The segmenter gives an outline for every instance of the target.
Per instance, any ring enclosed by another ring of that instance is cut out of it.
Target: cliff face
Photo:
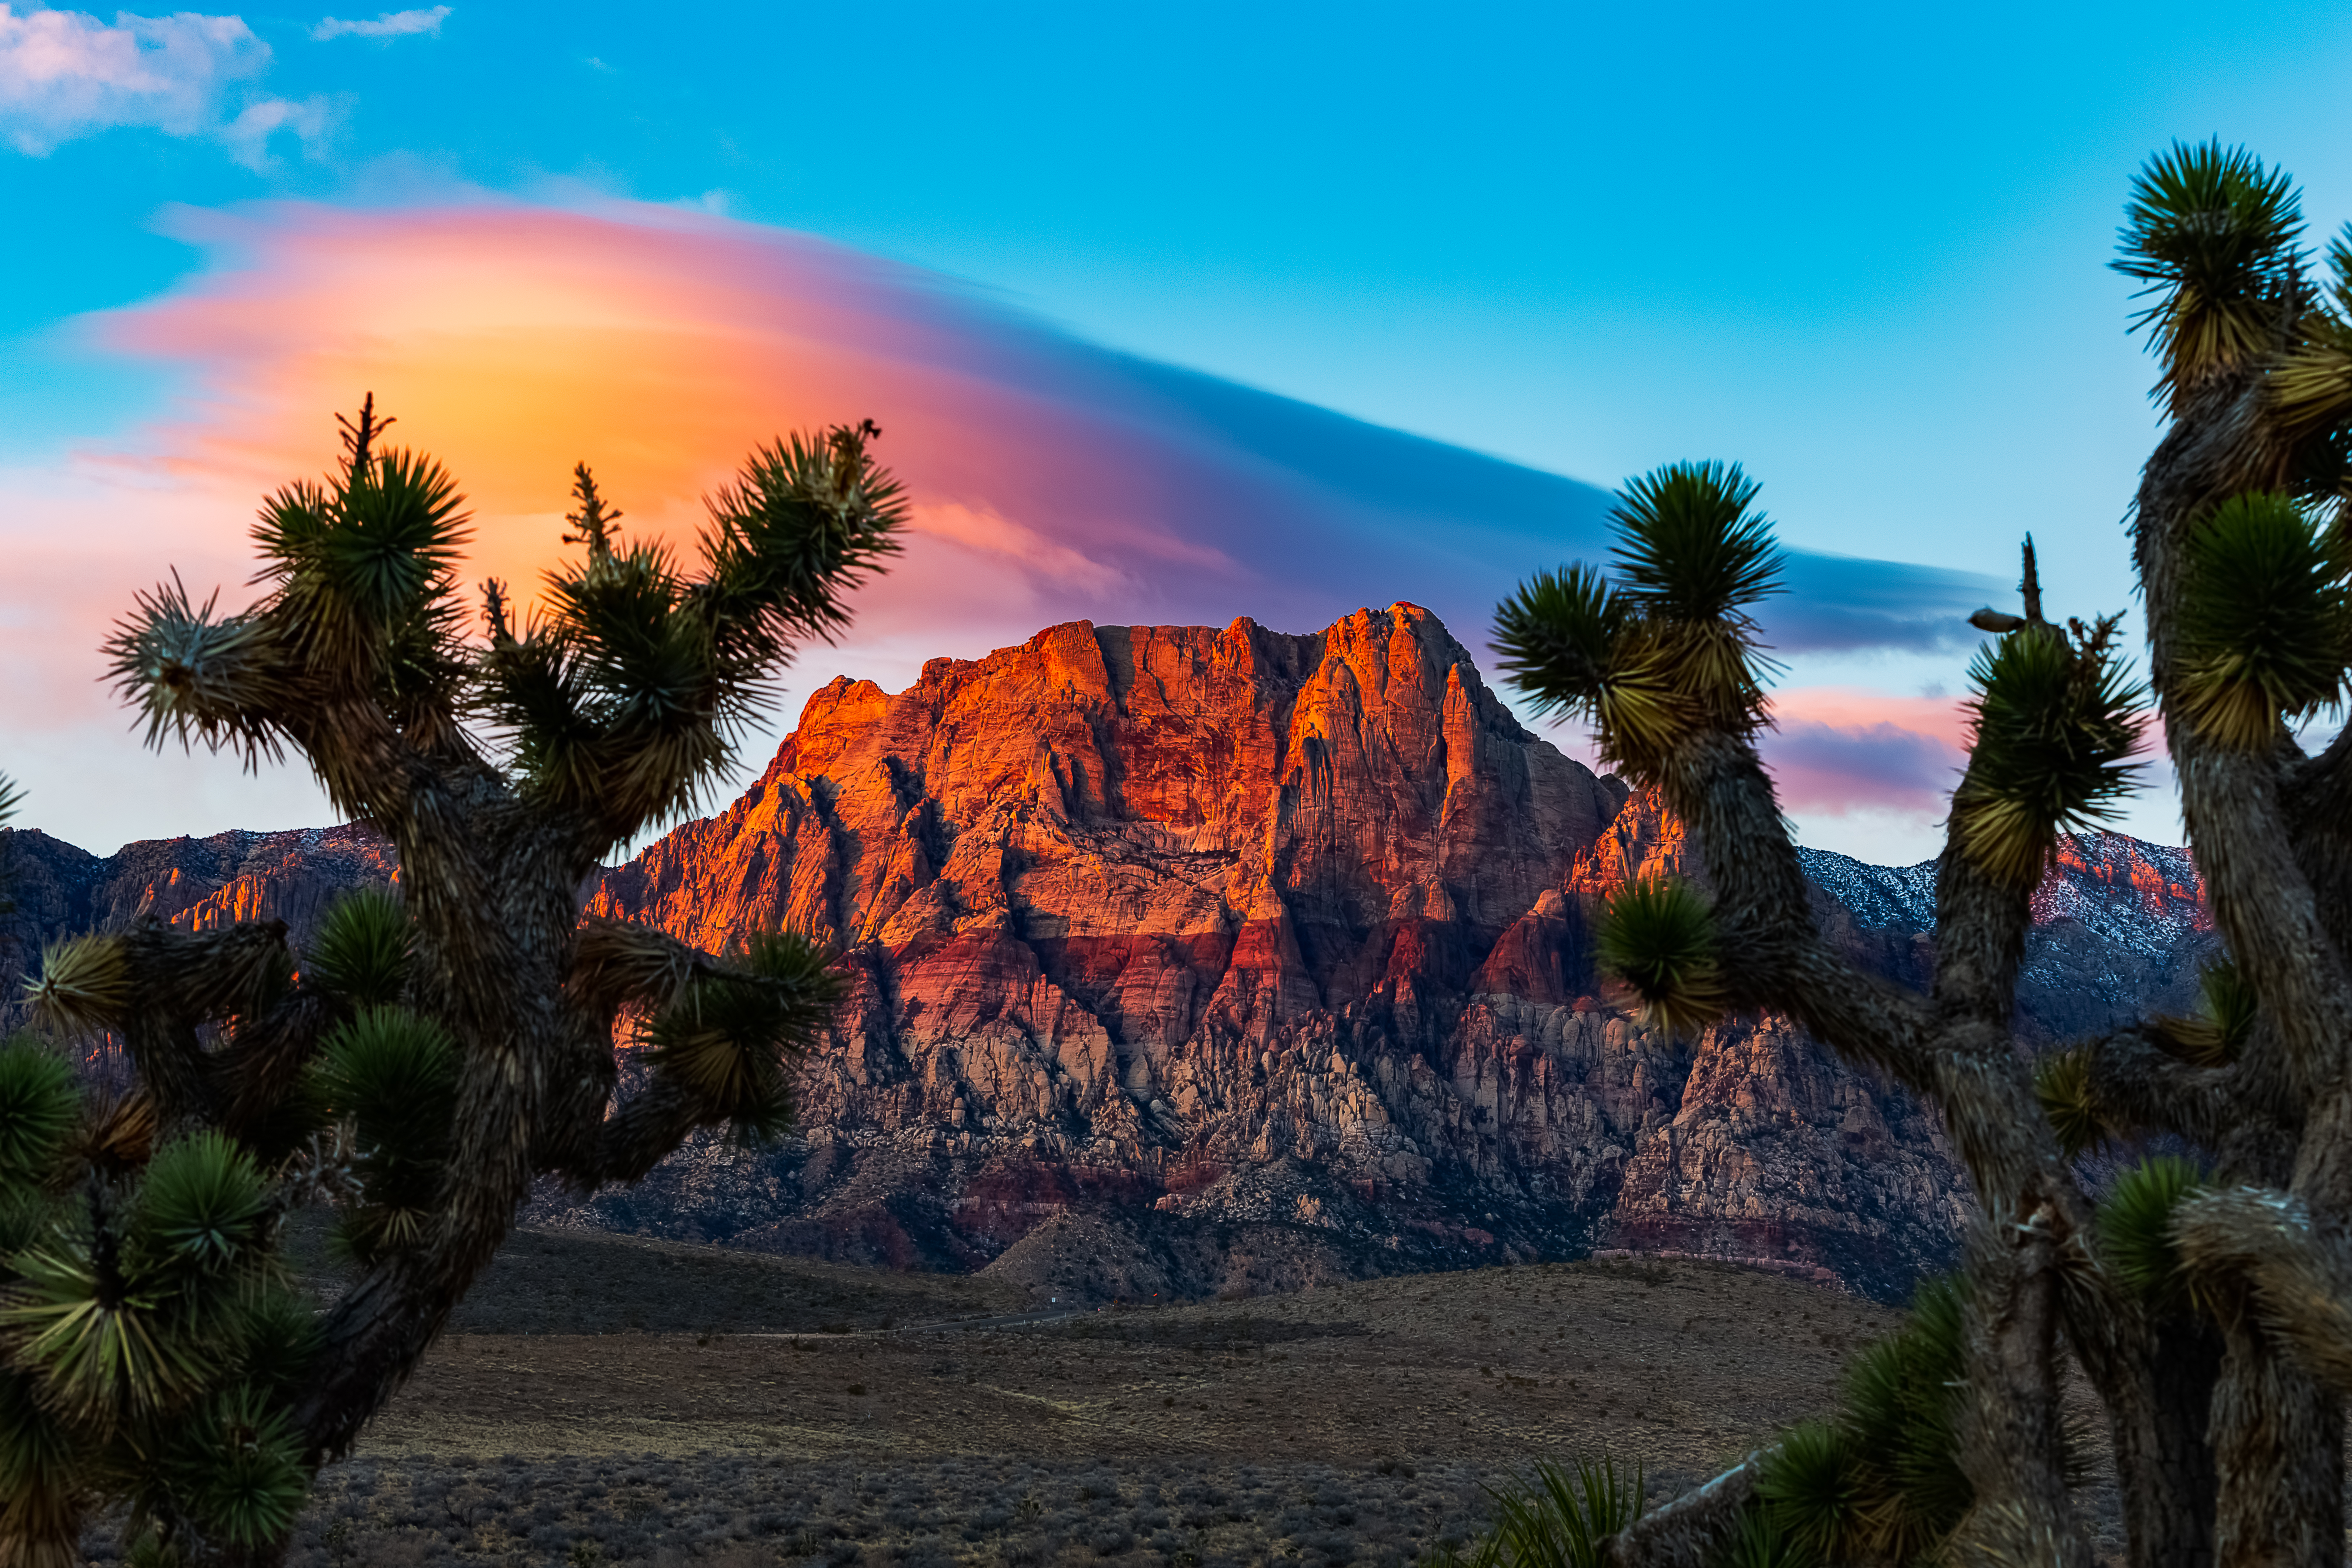
[[[764,775],[722,815],[673,831],[591,890],[592,912],[652,921],[707,948],[779,924],[806,929],[845,948],[854,997],[832,1042],[800,1068],[798,1135],[756,1156],[700,1140],[636,1188],[579,1203],[549,1192],[534,1216],[915,1267],[990,1268],[1063,1292],[1192,1293],[1602,1247],[1751,1258],[1890,1297],[1952,1258],[1969,1197],[1931,1109],[1844,1067],[1782,1019],[1744,1020],[1677,1042],[1639,1026],[1603,994],[1589,949],[1597,902],[1633,876],[1704,875],[1670,817],[1525,731],[1486,689],[1469,657],[1425,611],[1402,604],[1299,637],[1258,628],[1057,626],[978,662],[938,660],[904,693],[842,679],[817,691]],[[0,916],[0,981],[8,994],[47,937],[153,914],[199,926],[231,918],[286,918],[299,942],[342,889],[397,875],[383,839],[349,828],[134,844],[102,860],[33,832],[0,833],[14,912]],[[2186,1000],[2211,937],[2187,853],[2105,835],[2068,842],[2037,897],[2019,1012],[2029,1037],[2057,1038]],[[1866,965],[1916,985],[1930,975],[1934,864],[1891,869],[1801,850],[1825,929]]]
[[[1401,604],[1301,637],[1258,628],[1057,626],[978,662],[938,660],[903,694],[842,679],[816,693],[765,775],[723,816],[682,827],[604,879],[593,912],[653,921],[706,946],[775,922],[817,931],[849,949],[858,993],[837,1042],[802,1072],[802,1139],[787,1155],[754,1161],[708,1147],[679,1156],[646,1191],[601,1198],[572,1217],[930,1266],[1020,1265],[1039,1219],[1072,1209],[1118,1217],[1140,1273],[1184,1289],[1610,1246],[1760,1258],[1888,1294],[1950,1258],[1967,1195],[1932,1111],[1844,1067],[1781,1020],[1738,1023],[1677,1043],[1637,1026],[1600,994],[1587,941],[1595,901],[1629,878],[1689,867],[1678,826],[1523,729],[1486,689],[1469,657],[1424,610]],[[2043,890],[2025,1009],[2030,1030],[2062,1034],[2193,971],[2198,890],[2184,855],[2112,837],[2075,846]],[[1814,854],[1823,916],[1866,963],[1913,981],[1926,977],[1933,866],[1892,871]]]
[[[397,878],[396,858],[388,841],[366,828],[349,826],[264,833],[234,830],[204,838],[134,841],[110,857],[99,857],[35,830],[0,829],[0,1025],[16,1021],[22,982],[38,972],[42,946],[62,936],[121,928],[144,914],[196,931],[242,920],[285,920],[297,944],[306,940],[331,901],[352,887],[386,884]]]

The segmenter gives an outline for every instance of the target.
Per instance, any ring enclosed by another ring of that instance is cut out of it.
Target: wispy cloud
[[[438,36],[443,21],[451,14],[452,6],[443,5],[425,9],[412,9],[382,14],[373,20],[350,20],[330,17],[323,19],[311,29],[310,37],[320,42],[345,37],[382,38],[420,35]]]
[[[1055,622],[1223,624],[1244,614],[1282,631],[1312,630],[1360,607],[1409,599],[1433,609],[1475,651],[1496,602],[1531,568],[1607,556],[1609,497],[1599,489],[1080,341],[959,282],[784,231],[650,203],[561,209],[486,201],[368,212],[296,203],[168,215],[167,230],[206,249],[209,264],[168,296],[89,322],[98,342],[144,363],[183,366],[184,394],[173,419],[80,454],[72,485],[42,500],[22,486],[0,532],[11,559],[45,564],[0,579],[0,661],[16,675],[8,705],[30,729],[101,711],[89,649],[134,588],[176,562],[196,590],[245,580],[246,530],[259,495],[324,465],[335,448],[331,414],[372,390],[408,437],[445,458],[465,484],[477,521],[467,574],[532,584],[558,554],[569,473],[584,457],[637,530],[685,543],[701,519],[700,501],[755,446],[786,431],[870,416],[915,505],[908,552],[859,595],[848,641],[805,656],[800,676],[814,684],[841,671],[902,685],[933,655],[980,655]],[[1955,703],[1815,689],[1780,692],[1767,752],[1791,810],[1937,812],[1959,759]],[[1936,646],[1988,590],[1979,579],[1891,563],[1797,554],[1767,633],[1780,649]]]
[[[1959,699],[1895,696],[1845,688],[1816,687],[1775,692],[1772,703],[1774,724],[1759,741],[1783,806],[1794,812],[1836,816],[1855,810],[1885,811],[1918,816],[1940,816],[1964,766],[1966,719]]]
[[[143,127],[178,137],[209,137],[220,141],[239,161],[257,167],[267,162],[270,136],[289,130],[309,143],[327,130],[331,110],[326,100],[291,100],[249,95],[245,87],[267,71],[272,52],[237,16],[180,13],[159,18],[120,13],[112,25],[83,13],[46,8],[21,12],[0,3],[0,136],[20,153],[42,157],[67,142],[117,127]]]

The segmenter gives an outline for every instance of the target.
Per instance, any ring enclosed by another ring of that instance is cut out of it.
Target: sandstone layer
[[[1932,1109],[1842,1064],[1783,1019],[1746,1019],[1671,1040],[1630,1018],[1595,975],[1589,933],[1600,901],[1633,877],[1706,874],[1654,801],[1590,772],[1518,723],[1431,615],[1403,603],[1301,637],[1260,628],[1056,626],[979,661],[937,660],[903,693],[842,678],[818,690],[762,776],[723,814],[678,827],[590,889],[591,913],[651,921],[706,948],[785,925],[839,945],[855,990],[833,1039],[798,1067],[799,1131],[782,1147],[752,1153],[702,1139],[632,1192],[541,1197],[535,1218],[906,1267],[981,1269],[1075,1292],[1194,1294],[1597,1248],[1745,1258],[1890,1298],[1953,1257],[1969,1198]],[[388,845],[362,828],[144,842],[100,858],[31,831],[0,833],[0,870],[16,908],[0,917],[0,981],[12,995],[44,940],[148,915],[199,927],[236,918],[284,918],[299,942],[342,889],[397,876]],[[2050,1041],[2186,1000],[2212,937],[2188,854],[2108,834],[2068,841],[2037,896],[2019,1017],[2029,1038]],[[1824,927],[1864,964],[1914,984],[1930,975],[1934,864],[1886,868],[1803,850]]]
[[[816,692],[765,774],[725,814],[681,827],[607,877],[590,907],[715,947],[774,924],[813,931],[845,948],[857,996],[835,1044],[802,1071],[802,1137],[786,1155],[757,1159],[701,1148],[642,1192],[604,1197],[570,1217],[905,1265],[1031,1268],[1040,1246],[1074,1247],[1106,1277],[1173,1289],[1253,1288],[1332,1274],[1610,1247],[1753,1258],[1892,1296],[1951,1258],[1968,1195],[1930,1109],[1845,1067],[1782,1019],[1745,1020],[1678,1042],[1640,1026],[1603,994],[1588,942],[1597,901],[1635,875],[1695,874],[1676,824],[1525,729],[1486,688],[1469,656],[1427,612],[1402,603],[1301,637],[1260,628],[1057,626],[978,662],[936,660],[901,694],[843,678]],[[2194,875],[2183,854],[2107,837],[2072,846],[2043,889],[2025,995],[2029,1031],[2062,1035],[2183,987],[2206,935]],[[1865,962],[1907,980],[1927,973],[1933,865],[1892,871],[1814,854],[1823,916]]]

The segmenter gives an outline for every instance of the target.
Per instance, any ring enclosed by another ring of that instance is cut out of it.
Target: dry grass
[[[310,1568],[428,1563],[802,1565],[805,1568],[1402,1568],[1482,1525],[1486,1487],[1537,1459],[1604,1451],[1646,1466],[1654,1495],[1674,1491],[1827,1403],[1846,1353],[1895,1321],[1885,1308],[1771,1275],[1685,1261],[1538,1266],[1390,1279],[1229,1302],[1097,1312],[1045,1323],[941,1330],[916,1325],[1021,1310],[1028,1294],[980,1279],[890,1274],[630,1238],[544,1231],[520,1233],[419,1373],[368,1433],[356,1458],[324,1473],[289,1560]]]
[[[1106,1455],[1361,1464],[1387,1458],[1504,1463],[1605,1447],[1671,1476],[1696,1476],[1820,1406],[1847,1352],[1895,1321],[1885,1308],[1775,1277],[1700,1263],[1548,1265],[1380,1280],[1236,1302],[1093,1313],[1063,1321],[1003,1329],[845,1334],[686,1333],[449,1335],[368,1436],[369,1455],[740,1455],[908,1460],[994,1455],[1067,1464]]]

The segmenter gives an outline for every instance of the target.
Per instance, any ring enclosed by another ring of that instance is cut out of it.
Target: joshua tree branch
[[[2259,1316],[2292,1350],[2308,1372],[2340,1396],[2352,1396],[2352,1260],[2342,1239],[2323,1236],[2303,1202],[2277,1189],[2244,1185],[2196,1194],[2180,1204],[2172,1230],[2191,1277],[2223,1289],[2240,1279],[2252,1287]]]
[[[2142,1028],[2134,1026],[2090,1043],[2091,1095],[2103,1119],[2111,1124],[2170,1133],[2213,1153],[2222,1169],[2247,1179],[2283,1184],[2290,1178],[2293,1155],[2303,1125],[2303,1109],[2283,1080],[2268,1041],[2258,1037],[2234,1064],[2213,1068],[2199,1068],[2167,1052]]]
[[[1769,1449],[1750,1452],[1741,1463],[1644,1514],[1603,1543],[1602,1560],[1607,1568],[1704,1568],[1720,1561],[1737,1535],[1743,1510],[1753,1495]]]
[[[2263,412],[2259,378],[2242,374],[2214,378],[2197,389],[2146,467],[2137,503],[2135,547],[2147,607],[2153,683],[2167,706],[2166,733],[2179,780],[2183,808],[2217,923],[2283,1037],[2293,1069],[2306,1090],[2341,1077],[2352,1035],[2352,982],[2297,853],[2278,753],[2237,751],[2216,742],[2170,706],[2181,673],[2180,628],[2189,536],[2213,505],[2231,495],[2284,481],[2291,458]],[[2352,1201],[2352,1184],[2331,1195],[2331,1209]]]

